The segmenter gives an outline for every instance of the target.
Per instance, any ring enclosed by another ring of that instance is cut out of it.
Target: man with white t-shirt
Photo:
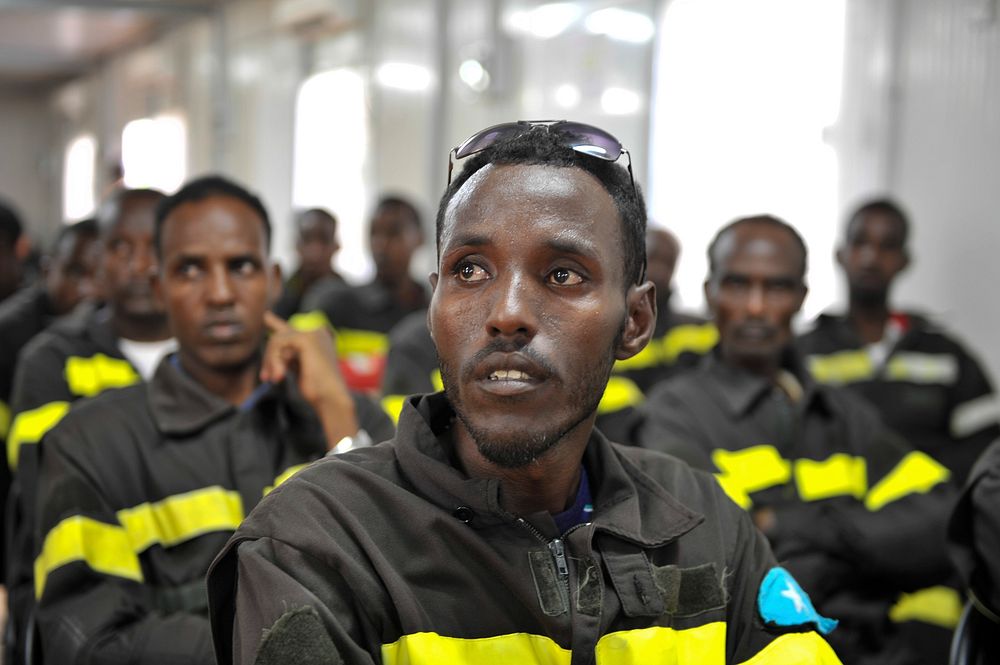
[[[33,605],[31,541],[31,528],[37,470],[36,445],[45,433],[59,422],[75,401],[97,395],[107,389],[126,386],[150,378],[160,359],[177,348],[169,332],[164,308],[154,297],[152,279],[157,265],[153,245],[154,207],[165,195],[158,191],[141,189],[116,191],[102,205],[97,215],[100,233],[99,291],[105,305],[85,309],[41,333],[21,352],[15,376],[11,403],[13,418],[7,442],[7,460],[14,476],[13,500],[18,501],[8,527],[13,533],[7,540],[9,546],[7,578],[12,625],[7,640],[15,639],[23,650],[23,630]]]

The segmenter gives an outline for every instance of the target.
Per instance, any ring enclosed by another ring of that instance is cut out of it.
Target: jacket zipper
[[[569,574],[568,563],[565,550],[564,540],[569,534],[578,529],[585,526],[590,523],[583,523],[575,525],[569,529],[562,535],[550,541],[545,538],[544,535],[528,522],[522,518],[518,517],[517,522],[531,533],[536,539],[545,544],[553,558],[558,578],[562,583],[568,595],[570,590],[569,585]]]

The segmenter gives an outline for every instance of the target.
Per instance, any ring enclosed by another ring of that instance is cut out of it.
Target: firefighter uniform
[[[635,431],[639,421],[636,408],[645,400],[644,393],[659,382],[696,365],[701,356],[716,345],[718,335],[715,325],[694,317],[670,311],[658,319],[653,338],[641,352],[632,358],[616,362],[598,408],[597,427],[612,441],[629,444],[635,443]],[[389,334],[389,347],[382,387],[383,408],[396,419],[408,395],[438,391],[443,389],[435,346],[426,325],[426,310],[410,315],[397,325]]]
[[[1000,405],[989,380],[977,361],[965,348],[937,326],[917,314],[893,314],[887,329],[887,348],[880,354],[875,347],[866,348],[846,319],[829,315],[820,315],[813,329],[798,340],[810,370],[819,382],[848,387],[874,404],[885,422],[915,446],[933,457],[950,469],[957,484],[963,483],[973,463],[988,445],[1000,435]]]
[[[45,438],[39,450],[41,457],[34,585],[38,604],[38,621],[46,662],[213,663],[203,580],[210,563],[245,515],[265,493],[310,461],[323,456],[327,448],[319,421],[289,384],[263,385],[240,409],[209,392],[185,374],[173,356],[162,361],[150,383],[112,391],[78,404]],[[375,437],[391,436],[391,423],[373,402],[356,399],[359,423]]]
[[[953,494],[946,469],[922,452],[911,450],[880,421],[875,410],[851,393],[815,384],[793,354],[788,354],[778,387],[765,379],[725,364],[713,352],[697,369],[660,385],[644,406],[647,418],[640,436],[640,445],[677,455],[696,467],[714,471],[720,484],[736,502],[759,517],[773,515],[773,528],[764,527],[779,560],[784,562],[814,597],[819,609],[842,623],[830,642],[847,663],[923,662],[907,646],[913,619],[933,624],[937,631],[919,631],[929,644],[943,649],[946,659],[948,636],[960,612],[961,600],[952,587],[945,543],[945,525]]]
[[[317,463],[275,491],[245,521],[208,574],[214,640],[220,663],[384,663],[566,663],[688,662],[693,663],[839,663],[834,653],[814,629],[829,630],[833,624],[818,615],[792,577],[776,566],[768,547],[744,513],[727,499],[710,477],[657,453],[611,444],[595,429],[582,463],[592,491],[592,518],[561,532],[550,513],[516,516],[501,508],[498,479],[471,479],[455,466],[449,429],[455,415],[444,394],[408,398],[393,442]]]

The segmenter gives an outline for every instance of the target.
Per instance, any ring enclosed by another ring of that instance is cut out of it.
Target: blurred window
[[[74,222],[91,215],[95,209],[95,186],[96,140],[92,135],[82,135],[73,139],[66,148],[63,176],[63,219],[67,222]]]
[[[170,193],[179,188],[186,178],[187,162],[187,133],[185,119],[177,114],[166,114],[151,118],[144,118],[131,121],[125,127],[122,134],[122,153],[123,183],[130,188],[155,188]]]

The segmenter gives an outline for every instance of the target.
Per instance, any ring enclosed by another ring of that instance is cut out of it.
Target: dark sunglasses
[[[529,121],[522,120],[495,125],[479,131],[471,136],[449,153],[448,186],[451,182],[454,162],[482,151],[488,148],[499,141],[510,139],[529,131],[541,128],[550,133],[554,133],[565,146],[583,154],[614,163],[624,153],[628,158],[627,168],[634,195],[638,198],[632,170],[630,154],[613,135],[597,127],[587,124],[563,120]]]

